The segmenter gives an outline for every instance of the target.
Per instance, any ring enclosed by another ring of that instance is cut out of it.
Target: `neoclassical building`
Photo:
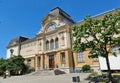
[[[42,26],[40,32],[39,30],[35,37],[30,39],[25,37],[21,37],[21,36],[10,41],[9,45],[7,47],[7,58],[8,58],[12,55],[21,55],[25,58],[25,62],[28,66],[33,67],[37,70],[51,69],[58,68],[64,69],[67,73],[68,72],[72,69],[72,57],[71,40],[71,31],[70,27],[75,23],[69,15],[59,8],[58,7],[53,9],[42,19],[41,24]],[[13,49],[14,50],[12,54],[11,53],[10,49]],[[27,39],[23,41],[19,41],[23,39]]]
[[[29,38],[22,36],[20,36],[10,41],[7,47],[7,58],[18,55],[22,55],[25,59],[25,62],[29,67],[34,68],[37,70],[55,69],[57,68],[62,69],[67,72],[72,72],[74,65],[76,70],[81,70],[81,67],[86,64],[90,65],[93,68],[97,70],[99,70],[99,64],[98,59],[90,59],[88,58],[88,54],[89,50],[87,51],[77,53],[73,53],[72,50],[72,39],[71,35],[72,31],[71,30],[71,26],[75,24],[81,24],[79,23],[75,23],[73,19],[68,14],[58,7],[57,7],[53,9],[42,19],[41,24],[42,26],[40,31],[38,31],[38,32],[34,38]],[[116,11],[115,9],[114,11]]]

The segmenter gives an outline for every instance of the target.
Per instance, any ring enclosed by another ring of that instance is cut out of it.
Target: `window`
[[[38,69],[40,66],[41,57],[38,57]]]
[[[53,38],[50,42],[50,48],[51,50],[54,49],[54,42]]]
[[[112,52],[114,52],[118,54],[119,52],[120,54],[120,46],[114,46],[116,47],[112,47]]]
[[[42,45],[40,41],[39,46],[40,44],[40,51],[42,49]]]
[[[61,40],[61,45],[64,46],[65,44],[65,40],[64,35],[62,35]]]
[[[28,59],[27,63],[28,67],[31,67],[31,59]]]
[[[56,38],[55,43],[55,48],[59,48],[58,39],[59,38]]]
[[[47,41],[46,44],[46,51],[50,50],[49,49],[49,41]]]
[[[100,59],[96,58],[93,58],[94,61],[98,61]]]
[[[84,62],[84,52],[79,52],[77,58],[78,62]]]
[[[49,25],[47,31],[54,30],[56,28],[56,24],[54,23],[53,23]]]
[[[62,63],[65,63],[65,53],[63,53],[65,52],[61,53],[61,57]]]

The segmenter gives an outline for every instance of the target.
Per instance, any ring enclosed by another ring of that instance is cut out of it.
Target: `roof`
[[[36,39],[36,37],[32,37],[34,38],[27,39],[27,40],[22,42],[21,44],[24,44],[35,41]]]
[[[21,36],[17,37],[11,40],[8,45],[7,47],[15,46],[16,45],[21,42],[23,42],[29,39],[29,38]]]
[[[71,18],[70,14],[69,16],[65,11],[64,12],[61,8],[57,7],[53,9],[47,14],[50,15],[48,14],[56,15],[60,15],[64,17],[73,23],[75,23],[75,21]],[[44,19],[43,18],[43,20],[44,20]]]
[[[116,8],[118,9],[114,9],[103,12],[98,14],[94,16],[91,17],[95,18],[100,18],[100,17],[113,12],[120,10],[120,8]],[[79,24],[83,22],[84,20],[85,19],[82,20],[75,24]]]

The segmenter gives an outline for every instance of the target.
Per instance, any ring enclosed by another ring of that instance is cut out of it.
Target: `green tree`
[[[112,77],[110,67],[108,55],[111,54],[115,55],[116,57],[116,54],[111,51],[111,49],[112,47],[120,45],[120,13],[118,12],[113,14],[108,14],[103,17],[98,19],[94,18],[92,18],[89,16],[87,16],[81,24],[73,26],[72,28],[73,32],[72,34],[74,39],[76,39],[73,42],[73,51],[79,52],[80,51],[84,51],[88,48],[90,48],[89,57],[94,58],[99,57],[97,56],[101,56],[105,58],[107,63],[108,73],[109,82],[111,81],[112,83]]]
[[[18,55],[18,56],[11,57],[11,58],[7,60],[7,63],[6,70],[13,72],[16,74],[19,74],[19,72],[25,72],[27,69],[26,65],[24,63],[24,58],[22,56]]]
[[[2,73],[6,71],[6,64],[7,64],[5,59],[1,58],[0,61],[0,74],[4,74]]]

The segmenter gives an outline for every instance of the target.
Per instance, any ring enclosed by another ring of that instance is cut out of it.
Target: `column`
[[[38,56],[36,54],[35,59],[35,70],[38,70]]]

